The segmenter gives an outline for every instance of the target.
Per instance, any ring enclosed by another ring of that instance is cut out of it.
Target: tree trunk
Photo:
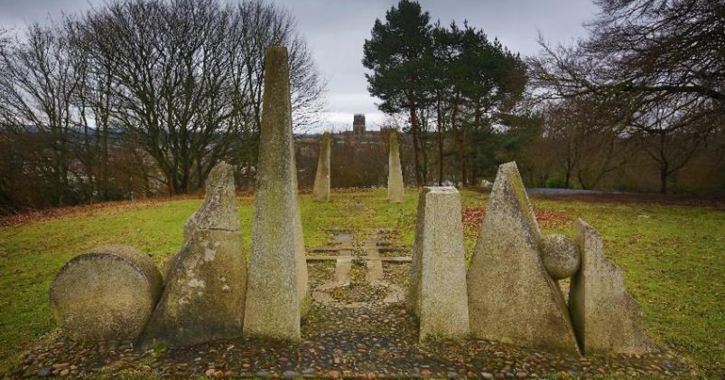
[[[109,154],[108,145],[108,127],[107,122],[105,122],[102,129],[103,130],[101,139],[102,147],[101,177],[102,199],[105,201],[109,201],[109,192],[108,169]]]
[[[660,167],[660,193],[662,194],[666,194],[667,192],[667,185],[668,173],[668,167],[667,163],[663,163]]]
[[[411,123],[413,139],[414,157],[414,164],[416,175],[416,186],[421,186],[421,182],[422,182],[420,166],[419,155],[419,143],[418,126],[418,122],[416,110],[417,110],[415,102],[413,100],[409,100],[409,104]]]
[[[438,127],[437,131],[438,139],[438,185],[442,187],[443,179],[443,158],[444,160],[443,153],[444,148],[443,139],[443,120],[441,100],[441,96],[442,95],[438,94],[437,115],[437,121]]]
[[[456,123],[459,110],[459,104],[461,97],[461,93],[457,92],[454,104],[454,108],[452,112],[451,121],[451,128],[456,129],[456,138],[459,162],[461,166],[461,183],[465,186],[467,181],[466,174],[466,160],[464,147],[463,142],[463,133],[462,128],[457,128]]]

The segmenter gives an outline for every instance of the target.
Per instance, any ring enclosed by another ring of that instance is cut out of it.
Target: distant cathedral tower
[[[353,134],[356,135],[364,135],[366,131],[365,119],[365,115],[363,114],[355,114],[354,116],[353,127]]]

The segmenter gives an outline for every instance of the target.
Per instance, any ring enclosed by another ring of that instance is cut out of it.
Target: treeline
[[[215,0],[114,0],[85,14],[66,16],[48,25],[33,24],[21,31],[3,31],[0,42],[0,208],[5,213],[46,207],[142,196],[193,192],[200,188],[213,165],[222,158],[232,163],[241,171],[240,186],[253,184],[258,145],[264,72],[263,61],[265,47],[272,45],[283,45],[289,48],[295,128],[315,123],[323,103],[324,84],[317,71],[305,42],[296,32],[294,17],[283,9],[262,0],[254,0],[224,5]]]
[[[634,191],[725,193],[725,48],[725,3],[702,0],[598,0],[601,10],[597,19],[587,25],[589,36],[574,46],[551,47],[540,37],[541,55],[524,59],[478,29],[468,25],[432,23],[430,15],[415,1],[402,0],[388,11],[384,20],[375,21],[370,38],[365,41],[363,65],[370,70],[367,76],[370,93],[382,100],[379,108],[390,116],[389,124],[409,133],[411,143],[402,150],[408,164],[406,179],[416,185],[450,183],[478,186],[485,179],[491,180],[498,164],[516,159],[528,186],[537,186]]]

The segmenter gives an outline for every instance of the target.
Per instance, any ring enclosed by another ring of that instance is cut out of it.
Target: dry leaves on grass
[[[567,226],[573,223],[574,217],[547,209],[538,208],[534,208],[534,212],[537,220],[542,227],[553,228]],[[462,220],[464,228],[470,228],[475,229],[479,228],[483,221],[485,214],[485,208],[467,208],[463,210],[462,216]]]

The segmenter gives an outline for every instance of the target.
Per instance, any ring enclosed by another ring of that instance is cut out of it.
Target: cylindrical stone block
[[[57,324],[65,334],[75,339],[90,341],[136,339],[144,328],[160,296],[163,282],[159,271],[151,258],[126,245],[103,245],[76,257],[67,262],[56,275],[50,290],[51,310]]]

